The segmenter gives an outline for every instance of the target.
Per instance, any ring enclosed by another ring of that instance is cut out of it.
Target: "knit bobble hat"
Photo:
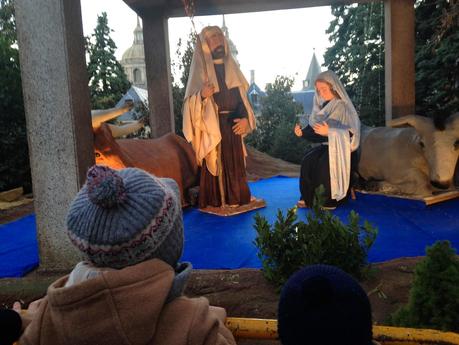
[[[73,244],[80,250],[85,253],[93,264],[100,267],[123,268],[153,258],[161,259],[175,268],[183,250],[183,220],[178,186],[174,180],[167,178],[158,178],[142,170],[134,168],[128,168],[116,171],[108,167],[96,165],[89,169],[86,182],[71,204],[67,217],[67,224],[68,234]]]
[[[283,288],[280,297],[278,313],[278,331],[282,345],[370,345],[372,341],[372,328],[371,307],[366,293],[354,279],[343,271],[335,267],[326,265],[312,265],[304,268],[292,275]]]

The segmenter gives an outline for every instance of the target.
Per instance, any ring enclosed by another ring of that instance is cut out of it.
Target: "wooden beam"
[[[323,6],[327,6],[337,4],[364,3],[372,1],[370,0],[359,0],[355,1],[349,0],[287,0],[283,1],[275,0],[200,0],[195,2],[195,15],[212,15],[266,11]],[[180,17],[185,16],[182,0],[123,0],[128,5],[141,16],[151,12],[162,12],[167,17]]]
[[[415,57],[415,34],[414,30],[415,24],[414,0],[385,0],[385,83],[386,105],[386,126],[392,118],[399,117],[410,114],[414,114],[415,110],[415,69],[414,65]]]
[[[173,110],[172,87],[170,65],[168,29],[167,19],[161,14],[149,12],[149,14],[143,15],[143,29],[146,70],[150,116],[150,124],[153,138],[159,137],[167,133],[175,131]]]

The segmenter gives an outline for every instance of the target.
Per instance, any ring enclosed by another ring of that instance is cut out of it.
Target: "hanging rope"
[[[184,4],[184,9],[186,14],[190,19],[192,26],[192,28],[196,37],[196,49],[199,49],[200,54],[199,54],[202,60],[203,67],[205,74],[205,78],[207,82],[208,78],[208,75],[207,68],[203,52],[202,51],[202,46],[201,42],[200,37],[196,29],[195,22],[194,23],[195,4],[194,0],[182,0],[183,6]]]

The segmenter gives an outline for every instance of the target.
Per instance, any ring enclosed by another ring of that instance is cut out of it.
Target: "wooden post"
[[[415,58],[415,21],[414,0],[385,0],[385,84],[386,106],[386,124],[393,118],[399,117],[410,114],[414,114],[415,110],[415,68],[414,64]]]
[[[143,21],[144,43],[146,70],[150,116],[150,122],[153,138],[159,137],[167,133],[175,131],[172,94],[168,30],[167,18],[159,13],[154,12],[147,13],[142,17]]]

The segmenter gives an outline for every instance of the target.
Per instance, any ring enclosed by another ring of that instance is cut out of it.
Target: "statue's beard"
[[[212,58],[215,59],[222,59],[225,55],[225,50],[223,45],[216,47],[212,52]]]

